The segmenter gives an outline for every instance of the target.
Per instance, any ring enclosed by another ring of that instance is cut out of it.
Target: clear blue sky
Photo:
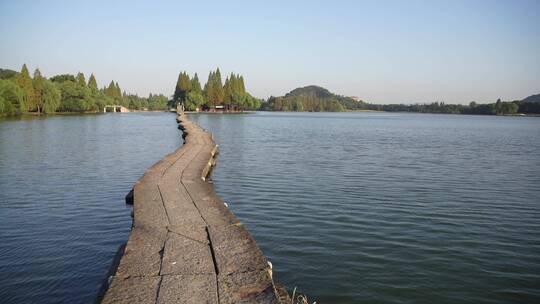
[[[209,70],[219,66],[224,74],[235,72],[245,75],[248,90],[257,97],[283,94],[299,86],[317,84],[341,95],[356,95],[369,102],[384,103],[445,101],[450,103],[491,102],[500,97],[505,100],[519,99],[540,92],[540,1],[323,1],[187,1],[40,1],[0,0],[0,67],[19,70],[24,62],[32,70],[38,66],[45,76],[82,71],[87,77],[93,71],[101,87],[114,78],[125,91],[146,95],[151,92],[172,94],[179,71],[197,72],[204,83]]]

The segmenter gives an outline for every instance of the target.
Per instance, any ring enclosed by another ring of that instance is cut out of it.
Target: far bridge
[[[129,112],[131,111],[127,108],[123,106],[119,105],[107,105],[103,108],[103,112]]]

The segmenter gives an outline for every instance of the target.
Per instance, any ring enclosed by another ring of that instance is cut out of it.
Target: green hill
[[[18,72],[8,69],[1,69],[0,67],[0,79],[8,79],[14,77],[17,73]]]
[[[277,111],[304,111],[317,112],[322,111],[335,112],[358,109],[362,108],[364,104],[362,101],[357,101],[351,98],[335,94],[319,86],[311,85],[305,87],[297,88],[288,93],[284,96],[276,97],[270,97],[267,102],[262,105],[262,110]]]
[[[526,97],[528,98],[523,99],[522,102],[535,103],[540,103],[540,94],[535,94],[537,95],[533,95]]]

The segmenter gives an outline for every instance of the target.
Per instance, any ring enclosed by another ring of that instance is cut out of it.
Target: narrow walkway
[[[210,134],[188,120],[182,112],[177,118],[184,133],[185,142],[178,150],[167,156],[147,170],[134,186],[134,219],[132,231],[115,275],[102,303],[214,303],[218,304],[239,303],[285,303],[288,297],[282,288],[276,288],[271,275],[271,269],[265,257],[249,233],[215,193],[212,184],[204,181],[215,162],[217,147]]]

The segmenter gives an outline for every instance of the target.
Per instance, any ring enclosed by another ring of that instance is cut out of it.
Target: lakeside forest
[[[196,73],[191,79],[186,72],[180,72],[173,97],[170,99],[162,94],[151,94],[147,97],[140,97],[135,94],[129,94],[122,90],[117,82],[111,81],[108,86],[98,88],[96,77],[92,73],[87,81],[84,74],[80,72],[76,75],[64,74],[53,76],[49,78],[44,77],[37,68],[31,76],[25,63],[19,73],[11,70],[0,69],[0,115],[18,115],[28,113],[41,113],[46,114],[62,112],[102,112],[105,105],[120,105],[132,110],[164,111],[174,107],[178,102],[184,104],[188,110],[206,110],[213,109],[217,106],[223,106],[223,109],[231,111],[256,110],[260,107],[260,100],[253,97],[246,91],[243,76],[232,73],[223,84],[219,68],[215,71],[210,72],[208,79],[203,89]]]
[[[112,81],[106,86],[99,89],[94,73],[86,80],[85,75],[80,72],[76,75],[66,74],[56,75],[49,78],[43,76],[38,68],[31,75],[25,63],[19,72],[0,68],[0,115],[18,115],[28,113],[40,113],[47,114],[61,112],[102,112],[104,105],[120,105],[132,110],[163,111],[174,108],[177,103],[183,104],[187,110],[213,111],[218,110],[229,111],[260,110],[264,111],[333,112],[363,110],[398,112],[438,113],[447,114],[511,115],[520,113],[527,114],[540,114],[540,94],[530,96],[522,100],[508,101],[498,100],[492,103],[483,104],[473,101],[466,105],[437,102],[426,104],[389,104],[383,105],[367,103],[361,100],[335,94],[320,86],[308,86],[295,89],[283,96],[277,97],[272,96],[266,100],[257,99],[247,92],[243,75],[231,73],[223,82],[219,68],[210,72],[203,88],[196,72],[192,78],[186,71],[180,73],[175,86],[174,95],[170,98],[162,94],[151,94],[147,97],[141,97],[135,94],[129,94],[122,90],[117,82]]]
[[[260,109],[261,101],[249,94],[246,90],[243,76],[232,73],[226,77],[224,84],[218,67],[216,70],[209,73],[208,79],[203,90],[196,72],[192,79],[185,71],[180,73],[175,88],[174,94],[171,103],[173,106],[179,103],[184,105],[185,109],[190,111],[203,110],[215,110],[217,107],[226,111],[234,111],[255,110]]]
[[[87,81],[84,74],[80,72],[76,75],[66,74],[57,75],[49,78],[43,76],[39,69],[35,69],[32,77],[25,63],[20,72],[0,69],[0,114],[9,115],[15,115],[27,113],[39,113],[48,114],[58,112],[102,112],[104,105],[121,105],[134,110],[168,110],[168,98],[161,94],[151,94],[147,97],[142,97],[122,91],[117,81],[111,81],[108,86],[98,88],[96,77],[92,73]]]

